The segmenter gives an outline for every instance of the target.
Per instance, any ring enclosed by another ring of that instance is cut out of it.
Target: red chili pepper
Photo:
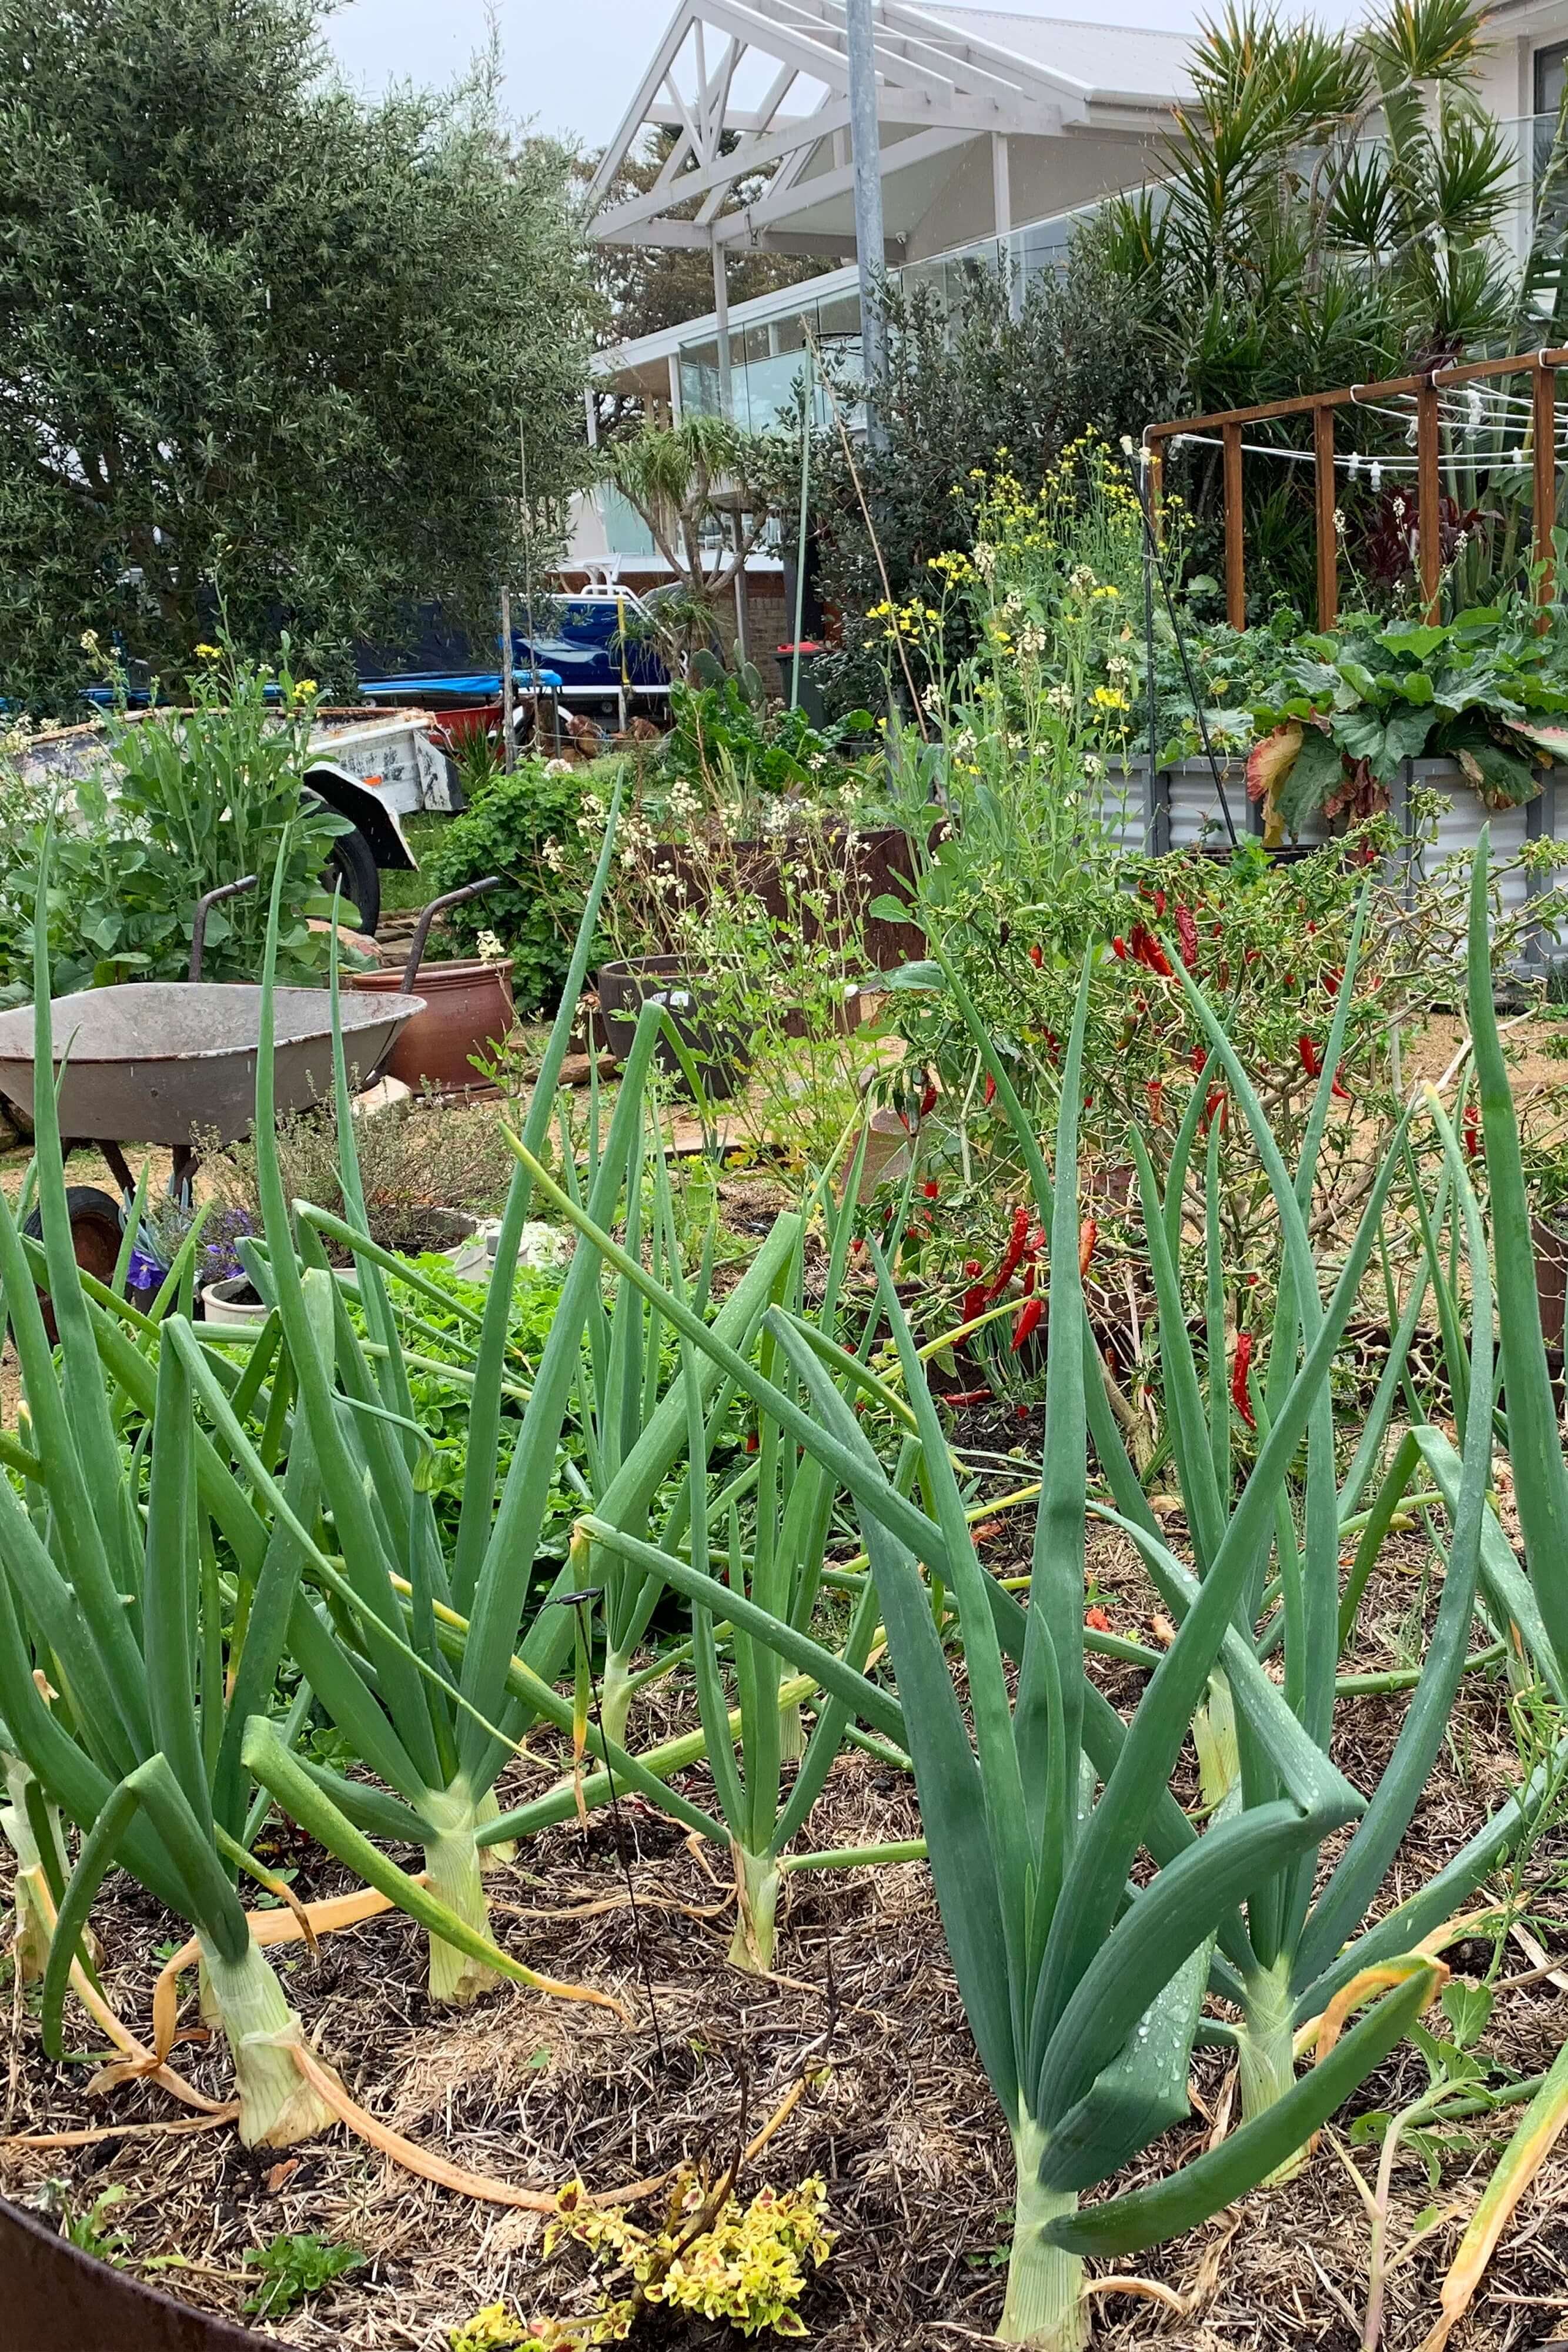
[[[1332,997],[1337,997],[1343,983],[1343,968],[1331,968],[1325,970],[1322,977],[1322,982],[1324,992]]]
[[[1086,1276],[1093,1254],[1097,1237],[1096,1221],[1090,1216],[1082,1220],[1079,1241],[1079,1267],[1081,1280]]]
[[[1014,1275],[1029,1244],[1030,1218],[1028,1209],[1020,1208],[1015,1211],[1008,1245],[996,1274],[987,1290],[986,1304],[994,1303]]]
[[[938,1092],[935,1084],[928,1084],[922,1095],[919,1105],[919,1115],[924,1118],[934,1108],[938,1097]]]
[[[745,1451],[748,1454],[756,1453],[758,1449],[759,1442],[758,1433],[752,1431],[747,1433],[745,1443]]]
[[[935,1180],[926,1180],[922,1186],[923,1197],[933,1202],[939,1197],[939,1185]]]
[[[1175,913],[1179,951],[1183,964],[1189,971],[1196,968],[1197,958],[1197,937],[1196,921],[1190,910],[1184,906],[1177,906]]]
[[[1201,1075],[1207,1065],[1208,1058],[1208,1049],[1202,1043],[1193,1047],[1190,1057],[1190,1066],[1196,1074]]]
[[[1028,951],[1030,961],[1037,969],[1042,967],[1043,958],[1042,950],[1038,943],[1030,946]]]
[[[1155,1126],[1163,1126],[1163,1081],[1155,1077],[1145,1082],[1145,1090],[1148,1101],[1151,1123]]]
[[[1108,1632],[1110,1628],[1110,1620],[1106,1611],[1095,1605],[1085,1612],[1084,1627],[1101,1632]]]
[[[1163,887],[1156,887],[1153,901],[1156,918],[1164,918],[1166,907],[1166,893]]]
[[[1227,1123],[1227,1101],[1223,1085],[1217,1083],[1211,1087],[1207,1095],[1200,1125],[1205,1134],[1218,1113],[1221,1134],[1225,1133]]]
[[[1133,954],[1157,976],[1167,978],[1174,976],[1169,961],[1158,941],[1145,925],[1134,926],[1130,943]]]
[[[993,1102],[997,1093],[997,1082],[994,1075],[988,1070],[985,1080],[984,1097],[985,1106],[989,1107]]]
[[[1322,1065],[1318,1050],[1311,1036],[1302,1032],[1298,1038],[1298,1051],[1302,1069],[1310,1078],[1321,1076]]]
[[[1256,1422],[1248,1393],[1247,1378],[1254,1345],[1252,1334],[1243,1331],[1238,1337],[1233,1362],[1230,1387],[1231,1401],[1239,1417],[1249,1430],[1256,1430]]]
[[[955,1410],[966,1408],[988,1400],[992,1392],[988,1387],[981,1387],[973,1390],[949,1394],[940,1400],[950,1409]]]
[[[1125,940],[1118,934],[1113,938],[1111,944],[1113,956],[1120,961],[1127,961],[1129,952]]]
[[[1480,1153],[1481,1141],[1478,1112],[1474,1104],[1467,1105],[1463,1121],[1463,1139],[1468,1157],[1474,1159]]]
[[[1044,1311],[1044,1302],[1037,1297],[1025,1299],[1015,1325],[1010,1346],[1010,1352],[1018,1352],[1038,1327]]]

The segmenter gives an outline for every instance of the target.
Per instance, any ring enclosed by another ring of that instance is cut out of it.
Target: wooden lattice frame
[[[1437,368],[1426,373],[1154,424],[1144,434],[1155,515],[1159,515],[1166,445],[1179,436],[1218,429],[1221,435],[1227,614],[1231,627],[1245,630],[1245,547],[1241,494],[1244,425],[1298,415],[1312,417],[1314,463],[1318,615],[1321,629],[1333,627],[1338,605],[1338,548],[1334,520],[1334,411],[1382,397],[1415,396],[1416,429],[1416,534],[1422,604],[1427,620],[1440,619],[1440,392],[1505,374],[1528,373],[1531,379],[1533,553],[1540,603],[1549,604],[1554,593],[1552,536],[1556,500],[1555,430],[1557,370],[1568,365],[1568,347]]]

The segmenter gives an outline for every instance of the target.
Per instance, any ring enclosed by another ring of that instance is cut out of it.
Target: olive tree
[[[580,421],[593,299],[565,153],[512,134],[500,118],[494,52],[444,94],[401,88],[369,104],[331,77],[313,0],[0,0],[0,695],[36,708],[62,708],[84,677],[80,635],[93,629],[167,677],[181,674],[221,603],[231,635],[256,652],[288,626],[303,667],[340,682],[356,636],[392,641],[422,600],[492,626],[494,590],[518,545],[519,419],[527,419],[529,488],[538,500],[560,500],[586,467]]]

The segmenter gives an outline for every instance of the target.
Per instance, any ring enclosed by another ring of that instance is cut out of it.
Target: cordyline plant
[[[30,1825],[45,1891],[34,1890],[33,1926],[58,1903],[45,1979],[45,2044],[58,2058],[62,2003],[91,1900],[107,1869],[117,1861],[197,1933],[211,2011],[228,2040],[235,2065],[241,2135],[247,2144],[283,2145],[317,2130],[330,2117],[290,2056],[300,2028],[235,1890],[246,1787],[233,1772],[242,1721],[225,1691],[211,1520],[199,1502],[193,1393],[181,1354],[166,1348],[158,1363],[153,1420],[126,1460],[72,1244],[56,1102],[47,947],[40,931],[35,950],[36,1165],[44,1267],[58,1335],[58,1360],[52,1353],[30,1258],[9,1202],[0,1196],[0,1290],[16,1348],[33,1448],[22,1492],[0,1471],[0,1704],[6,1748],[26,1769],[7,1771]],[[69,1886],[60,1881],[63,1854],[50,1809],[57,1808],[84,1835]]]
[[[1030,1137],[1040,1208],[1051,1232],[1047,1428],[1030,1603],[1025,1611],[986,1574],[976,1553],[935,1403],[885,1266],[877,1267],[919,1441],[922,1505],[886,1475],[845,1395],[871,1375],[810,1326],[774,1309],[768,1326],[810,1403],[742,1362],[668,1297],[670,1319],[849,1490],[859,1515],[899,1688],[899,1707],[863,1676],[844,1689],[866,1722],[908,1743],[939,1902],[971,2028],[1012,2134],[1019,2168],[1018,2214],[1001,2337],[1060,2351],[1085,2341],[1082,2255],[1129,2252],[1191,2227],[1277,2169],[1396,2043],[1443,1973],[1393,1933],[1387,1973],[1363,1991],[1391,1987],[1312,2073],[1286,2085],[1228,2140],[1172,2179],[1079,2215],[1078,2200],[1186,2112],[1187,2067],[1207,1985],[1243,2003],[1249,1983],[1269,1978],[1278,1955],[1256,1949],[1249,1918],[1276,1911],[1330,1832],[1358,1815],[1363,1804],[1260,1663],[1242,1614],[1269,1552],[1291,1463],[1325,1401],[1333,1356],[1373,1251],[1394,1162],[1383,1167],[1330,1301],[1321,1306],[1311,1260],[1300,1269],[1304,1339],[1240,1496],[1228,1504],[1201,1577],[1167,1550],[1123,1454],[1115,1509],[1097,1507],[1132,1538],[1179,1626],[1127,1725],[1085,1676],[1082,1605],[1089,1426],[1100,1444],[1109,1416],[1087,1330],[1079,1266],[1076,1149],[1087,973],[1065,1059],[1054,1182]],[[1200,1836],[1169,1791],[1168,1780],[1217,1670],[1225,1675],[1243,1767],[1241,1789]],[[956,1609],[974,1734],[955,1694],[921,1562]],[[690,1560],[664,1559],[667,1580],[717,1613],[734,1605],[730,1590]],[[626,1279],[652,1279],[556,1190],[558,1204]],[[793,1663],[806,1637],[776,1614],[759,1629]],[[1471,1433],[1465,1478],[1472,1504],[1485,1479],[1482,1442]],[[1266,1136],[1262,1115],[1237,1064],[1238,1098]],[[582,1524],[596,1544],[616,1548],[616,1531],[592,1517]],[[1336,1618],[1323,1633],[1313,1614],[1333,1684]],[[1146,1886],[1131,1882],[1141,1853],[1158,1867]],[[1004,1660],[1018,1664],[1017,1694],[1009,1700]]]

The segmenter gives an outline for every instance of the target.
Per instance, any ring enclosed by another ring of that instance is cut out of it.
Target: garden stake
[[[1162,559],[1141,469],[1129,457],[1128,466],[1142,518],[1146,562],[1157,572],[1203,747],[1207,759],[1231,848],[1238,846],[1238,836],[1190,664],[1186,640]],[[1154,755],[1154,718],[1151,662],[1151,760]],[[1152,596],[1148,601],[1147,623],[1152,637]]]
[[[585,1659],[598,1730],[605,1760],[605,1773],[618,1857],[625,1881],[639,1964],[649,2000],[651,2019],[660,2068],[664,2070],[667,2063],[658,2019],[653,1983],[643,1941],[641,1920],[628,1853],[613,1772],[611,1767],[598,1678],[593,1668],[589,1628],[593,1602],[603,1598],[603,1587],[586,1587],[551,1597],[547,1604],[572,1608]]]

